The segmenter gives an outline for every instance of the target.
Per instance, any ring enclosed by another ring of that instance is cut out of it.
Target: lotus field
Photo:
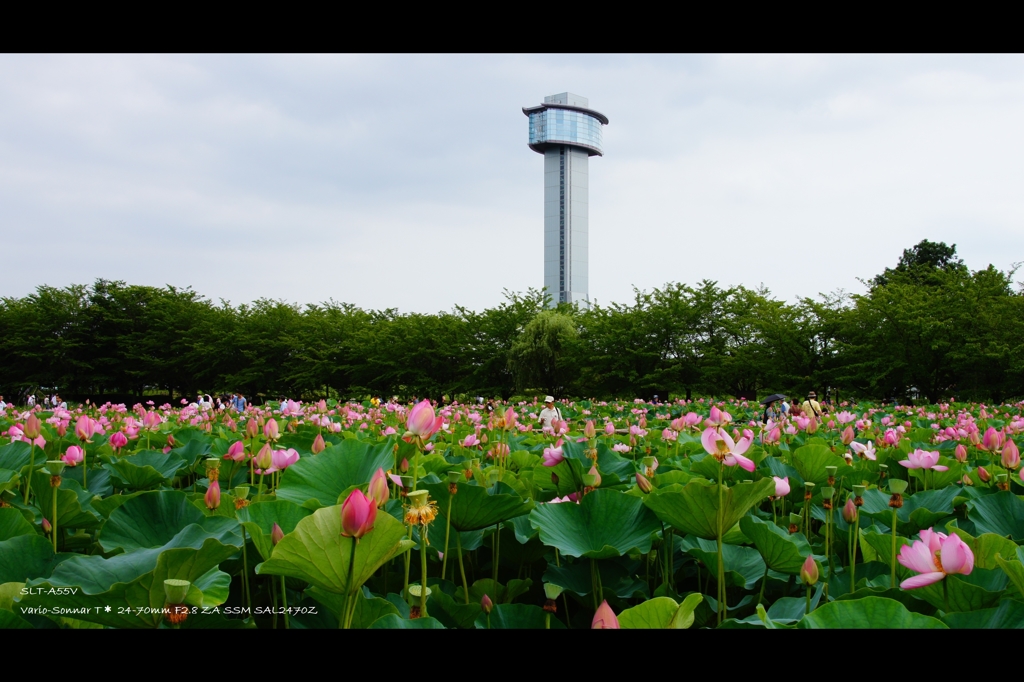
[[[920,406],[839,405],[819,419],[790,414],[764,424],[760,405],[743,401],[563,402],[549,428],[540,428],[538,403],[434,406],[430,403],[270,403],[241,413],[164,405],[109,405],[0,412],[0,627],[9,628],[701,628],[999,628],[1024,626],[1024,506],[1018,439],[1024,428],[1021,405],[948,404]]]

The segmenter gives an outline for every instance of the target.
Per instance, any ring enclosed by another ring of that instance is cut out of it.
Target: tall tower
[[[544,155],[545,184],[544,207],[544,283],[555,304],[562,302],[578,302],[585,306],[589,305],[588,284],[588,160],[591,155],[602,155],[602,126],[609,122],[606,116],[589,108],[586,98],[568,92],[545,97],[542,105],[522,108],[529,119],[529,148]]]

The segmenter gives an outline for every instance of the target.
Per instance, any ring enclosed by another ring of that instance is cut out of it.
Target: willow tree
[[[547,310],[537,314],[524,328],[522,332],[512,345],[509,355],[509,366],[515,377],[518,389],[541,388],[553,394],[562,394],[571,377],[567,351],[578,335],[574,318],[556,310]]]

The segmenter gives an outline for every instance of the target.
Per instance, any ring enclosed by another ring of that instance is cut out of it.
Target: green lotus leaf
[[[129,500],[141,495],[146,494],[152,491],[137,491],[133,493],[112,495],[104,498],[96,498],[95,496],[90,504],[93,510],[105,518],[109,518],[111,513]]]
[[[547,620],[546,613],[540,606],[524,604],[496,604],[493,608],[488,620],[487,614],[481,613],[476,619],[474,624],[477,629],[545,629]],[[550,620],[550,629],[564,629],[564,625],[553,615]]]
[[[809,629],[946,629],[947,625],[938,619],[911,612],[902,604],[895,600],[878,597],[867,597],[858,600],[838,601],[825,604],[806,615],[798,622],[798,627]]]
[[[681,605],[669,597],[655,597],[636,606],[623,610],[617,617],[621,629],[685,629],[690,627],[694,620],[694,611],[704,597],[699,593],[692,593],[685,598]]]
[[[972,611],[990,608],[998,603],[1008,582],[1008,575],[999,569],[984,569],[976,567],[969,575],[948,575],[942,581],[913,590],[913,594],[938,608],[948,612]]]
[[[222,595],[223,589],[220,576],[206,576],[222,562],[240,551],[238,546],[224,544],[212,537],[198,538],[188,532],[193,526],[188,526],[163,547],[137,550],[106,559],[99,555],[73,557],[62,562],[47,579],[29,581],[26,586],[42,591],[22,598],[20,605],[76,610],[65,614],[80,620],[121,628],[154,628],[162,625],[165,596],[163,584],[165,579],[184,579],[196,584],[208,584]],[[200,607],[202,603],[193,601],[196,592],[190,591],[185,603]],[[69,593],[62,594],[50,588],[70,588]]]
[[[355,552],[351,588],[362,585],[388,560],[408,550],[414,543],[406,539],[405,525],[387,514],[377,514],[374,529],[359,540],[343,536],[340,517],[341,505],[322,508],[298,522],[294,530],[283,538],[273,549],[270,559],[257,566],[256,572],[261,575],[282,575],[301,579],[329,592],[344,594],[350,591],[349,574],[352,547],[355,543]]]
[[[301,457],[297,463],[286,469],[282,475],[281,484],[277,492],[277,499],[289,501],[304,506],[334,506],[340,494],[350,487],[367,484],[378,469],[390,470],[393,466],[393,439],[374,445],[359,440],[349,439],[314,456]]]
[[[482,608],[479,602],[465,604],[440,590],[432,587],[432,591],[428,598],[428,612],[437,619],[447,628],[460,628],[465,629],[474,627],[475,620],[482,612]]]
[[[841,469],[847,466],[844,458],[832,452],[828,446],[817,444],[808,444],[794,450],[792,454],[793,464],[803,480],[813,482],[818,485],[824,484],[828,477],[826,467],[831,465]]]
[[[431,617],[423,617],[411,620],[404,619],[395,614],[390,614],[382,617],[370,625],[369,629],[446,629],[439,621]]]
[[[183,442],[184,444],[171,450],[169,454],[171,454],[182,459],[189,468],[193,467],[198,459],[209,454],[212,446],[207,437],[197,431],[192,431],[183,429],[174,434],[176,442]],[[152,442],[156,442],[157,439],[155,435]]]
[[[1000,555],[995,556],[995,560],[999,566],[1006,574],[1020,593],[1024,595],[1024,548],[1017,547],[1008,559]]]
[[[126,488],[134,490],[148,490],[171,482],[179,470],[187,466],[186,461],[173,452],[165,454],[159,451],[148,450],[132,455],[118,458],[104,466],[111,474],[112,483],[119,488]]]
[[[113,511],[99,534],[99,542],[104,551],[111,552],[119,548],[127,552],[140,549],[164,546],[178,536],[178,542],[195,546],[200,539],[215,538],[223,544],[241,547],[242,539],[238,522],[233,519],[216,516],[207,516],[193,506],[185,493],[178,491],[155,491],[130,499]]]
[[[26,582],[31,579],[49,576],[54,569],[67,555],[55,556],[50,541],[39,535],[34,534],[16,536],[0,543],[0,584],[11,582]]]
[[[650,509],[664,522],[685,533],[689,533],[705,539],[716,539],[718,534],[717,519],[719,504],[719,492],[717,484],[695,478],[683,487],[656,490],[644,497],[643,502]],[[775,491],[774,479],[767,478],[751,483],[739,483],[721,492],[724,508],[722,529],[728,531],[755,505]]]
[[[0,541],[4,541],[16,536],[27,535],[36,535],[37,531],[25,518],[23,514],[17,509],[12,507],[0,508]]]
[[[723,558],[726,582],[750,589],[763,578],[765,571],[765,561],[755,548],[723,544]],[[717,542],[696,537],[688,536],[679,544],[683,551],[698,559],[706,565],[713,575],[717,575],[718,565]]]
[[[21,475],[13,470],[0,468],[0,491],[7,490],[16,491],[21,480]]]
[[[266,560],[270,558],[273,548],[271,534],[275,523],[279,526],[284,534],[291,533],[302,519],[312,514],[312,510],[286,500],[256,502],[238,511],[238,517],[249,534],[262,558]]]
[[[50,474],[41,470],[35,470],[32,476],[32,486],[36,499],[36,504],[48,520],[51,520],[54,493],[57,497],[57,519],[59,528],[89,529],[97,527],[100,523],[100,518],[91,508],[92,493],[85,491],[73,480],[64,479],[60,488],[50,487]]]
[[[533,500],[525,499],[514,493],[504,493],[492,494],[491,489],[465,483],[457,483],[457,494],[453,496],[449,493],[449,484],[445,482],[422,486],[430,492],[430,498],[437,503],[439,512],[438,527],[443,528],[444,516],[448,514],[449,499],[451,503],[451,528],[464,532],[483,529],[528,513],[534,508]]]
[[[637,562],[622,557],[617,559],[606,559],[598,561],[596,565],[600,575],[602,589],[605,595],[614,595],[620,598],[629,599],[638,596],[644,598],[648,596],[648,588],[646,583],[636,577]],[[549,564],[543,576],[544,582],[551,583],[582,596],[590,594],[593,590],[593,577],[590,561],[578,561],[573,563],[563,562],[561,566]]]
[[[455,592],[454,598],[458,603],[480,604],[484,595],[488,596],[494,604],[510,603],[520,596],[528,592],[532,584],[532,579],[521,580],[517,579],[510,580],[507,587],[489,578],[476,580],[470,587],[470,594],[467,601],[463,588],[459,586]]]
[[[382,617],[391,614],[400,615],[397,608],[387,600],[377,597],[369,596],[364,588],[356,593],[357,602],[351,625],[351,629],[367,629],[373,623]],[[308,596],[321,604],[331,615],[334,619],[335,627],[345,605],[345,595],[322,590],[313,585],[305,589]]]
[[[802,534],[790,534],[772,522],[761,520],[752,514],[741,519],[740,526],[745,536],[752,541],[769,569],[791,575],[798,575],[805,559],[812,552]]]
[[[651,548],[653,534],[661,528],[657,518],[638,498],[611,489],[598,489],[584,496],[579,504],[570,503],[544,504],[533,510],[530,515],[531,524],[538,529],[541,541],[546,545],[557,547],[564,555],[599,559],[623,555],[635,549],[646,554]]]
[[[1000,554],[1004,557],[1014,557],[1018,546],[1010,540],[992,533],[984,533],[977,537],[973,537],[965,531],[949,523],[946,529],[949,533],[955,533],[971,548],[974,555],[974,567],[986,569],[999,568],[999,564],[996,557]]]
[[[952,629],[986,629],[990,630],[1005,629],[1024,629],[1024,603],[1010,599],[1002,599],[996,607],[972,611],[948,613],[941,619]]]
[[[1024,540],[1024,501],[1009,491],[1001,491],[966,503],[969,509],[968,516],[980,533],[992,533],[1018,541]]]
[[[22,477],[27,476],[31,458],[31,444],[21,441],[16,441],[0,447],[0,469],[6,469],[19,473]],[[35,453],[36,466],[40,466],[44,462],[45,456],[37,447]]]
[[[5,610],[0,610],[0,630],[30,629],[34,629],[32,625],[11,611]]]

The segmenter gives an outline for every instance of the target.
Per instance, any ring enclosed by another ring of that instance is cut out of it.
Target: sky
[[[206,297],[238,304],[265,297],[304,304],[332,299],[366,308],[421,312],[496,306],[508,292],[543,287],[543,159],[527,147],[527,119],[521,111],[558,92],[577,92],[611,120],[604,130],[604,156],[590,158],[590,297],[600,304],[631,301],[634,290],[712,279],[723,285],[764,286],[784,301],[840,290],[853,294],[922,238],[954,244],[968,267],[1008,269],[1024,255],[1024,56],[902,55],[396,55],[0,55],[0,296],[25,296],[41,285],[88,284],[99,278],[153,286],[191,287]]]

